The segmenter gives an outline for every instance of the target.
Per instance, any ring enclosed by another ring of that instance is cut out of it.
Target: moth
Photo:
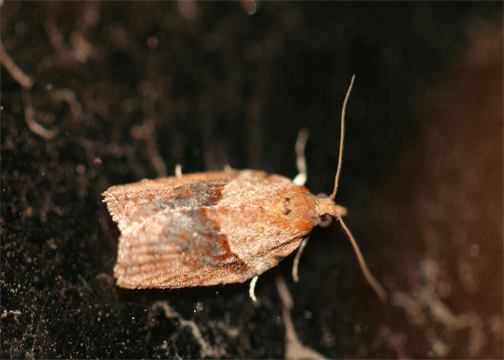
[[[369,271],[355,240],[341,218],[348,211],[334,202],[336,194],[342,158],[345,110],[354,79],[353,77],[343,105],[341,124],[340,156],[333,194],[326,198],[314,196],[304,185],[306,178],[306,164],[303,155],[307,134],[300,136],[296,148],[298,158],[297,165],[300,173],[293,181],[285,177],[256,170],[236,170],[228,167],[224,171],[204,172],[150,180],[146,179],[136,183],[111,187],[103,193],[104,200],[112,217],[121,232],[119,239],[117,261],[113,271],[118,287],[130,289],[157,288],[180,288],[244,282],[252,278],[250,294],[255,299],[253,290],[258,276],[276,265],[295,250],[300,248],[294,261],[293,275],[296,282],[299,258],[313,228],[330,216],[338,219],[349,236],[366,279],[381,298],[385,299],[385,292]]]

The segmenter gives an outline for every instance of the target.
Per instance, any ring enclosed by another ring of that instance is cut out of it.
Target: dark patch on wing
[[[198,208],[202,206],[211,206],[217,204],[222,197],[221,191],[226,184],[226,181],[215,181],[201,182],[177,187],[173,189],[172,197],[168,200],[158,199],[152,200],[141,208],[135,215],[131,217],[130,222],[135,222],[140,221],[155,215],[159,212],[168,209],[185,208],[183,207]]]
[[[182,212],[182,216],[178,218],[174,218],[171,226],[166,229],[166,233],[161,237],[160,242],[170,242],[175,245],[180,253],[181,262],[186,265],[218,267],[225,267],[232,271],[239,273],[243,273],[250,267],[242,260],[230,249],[227,235],[222,233],[218,224],[206,217],[206,208],[192,208]]]
[[[173,189],[174,196],[171,201],[174,207],[190,207],[211,206],[216,204],[222,197],[221,191],[226,184],[226,181],[218,180],[214,181],[201,182],[183,186],[180,186]]]
[[[290,204],[291,199],[288,197],[287,197],[283,200],[284,206],[282,210],[286,216],[290,214],[292,210],[288,207],[289,202]]]

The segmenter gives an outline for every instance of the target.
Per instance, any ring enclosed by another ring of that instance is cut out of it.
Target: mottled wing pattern
[[[146,207],[153,206],[159,201],[169,201],[174,188],[197,183],[204,181],[212,181],[227,180],[235,178],[241,173],[237,170],[230,170],[226,172],[222,171],[214,172],[189,174],[181,177],[167,177],[151,180],[147,179],[134,183],[123,185],[110,187],[103,195],[108,208],[113,220],[118,223],[118,226],[121,231],[131,224],[137,217],[137,213],[143,211]]]
[[[287,178],[258,171],[234,171],[202,173],[143,181],[133,184],[112,187],[104,193],[106,203],[113,218],[121,231],[118,248],[118,257],[114,272],[118,286],[126,288],[173,288],[213,285],[223,283],[242,282],[276,265],[280,260],[298,247],[302,238],[314,225],[314,221],[303,219],[305,213],[312,213],[302,204],[314,197],[303,187],[297,187]],[[292,215],[301,216],[302,226]],[[300,189],[304,193],[298,197]]]
[[[133,226],[121,235],[119,246],[118,259],[114,271],[119,286],[127,288],[174,288],[218,284],[226,281],[231,277],[234,283],[246,280],[248,266],[229,249],[227,237],[219,231],[217,224],[207,219],[202,209],[188,208],[173,210],[162,209],[166,205],[160,205],[160,211],[153,212],[151,216]]]
[[[114,272],[118,285],[127,288],[172,288],[202,285],[212,283],[220,283],[223,276],[229,277],[231,271],[236,277],[236,281],[244,281],[243,276],[247,269],[246,265],[230,251],[225,234],[221,233],[217,224],[207,218],[204,213],[205,209],[220,200],[221,192],[227,181],[223,180],[200,181],[198,174],[181,178],[165,178],[157,180],[150,180],[124,186],[113,187],[105,193],[105,199],[114,220],[118,222],[121,233],[118,248],[118,257]],[[223,172],[213,173],[212,179],[227,177]],[[173,183],[186,185],[173,187]]]

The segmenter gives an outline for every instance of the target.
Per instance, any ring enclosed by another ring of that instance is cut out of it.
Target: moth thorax
[[[334,217],[347,215],[347,210],[346,208],[336,204],[335,203],[331,198],[319,198],[318,201],[318,208],[317,215],[320,217],[324,215],[330,215]]]

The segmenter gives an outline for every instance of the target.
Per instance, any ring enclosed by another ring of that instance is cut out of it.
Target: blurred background
[[[176,163],[182,164],[184,173],[220,169],[228,162],[232,167],[260,169],[293,178],[296,174],[294,144],[301,127],[311,131],[306,150],[309,189],[315,194],[332,191],[338,156],[341,108],[352,74],[357,78],[348,106],[345,151],[337,202],[349,209],[347,220],[373,272],[391,295],[388,303],[382,305],[363,278],[350,245],[337,223],[314,231],[300,263],[300,282],[292,283],[292,256],[279,265],[294,299],[293,323],[301,343],[330,358],[502,358],[503,310],[502,70],[503,66],[502,2],[211,2],[177,1],[171,2],[3,2],[1,9],[1,165],[2,181],[1,216],[1,304],[2,358],[175,358],[285,358],[286,338],[281,302],[271,273],[261,275],[255,292],[261,302],[256,307],[248,297],[248,284],[170,291],[127,291],[116,288],[112,274],[119,232],[106,211],[100,194],[110,186],[173,174]]]

